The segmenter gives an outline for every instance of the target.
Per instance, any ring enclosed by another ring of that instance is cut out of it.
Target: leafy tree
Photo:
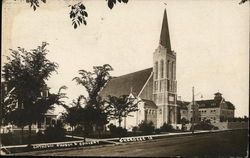
[[[68,106],[65,107],[66,111],[66,112],[62,114],[61,118],[63,119],[65,123],[67,123],[74,129],[75,127],[80,125],[81,119],[81,111],[82,109],[81,104],[82,106],[81,101],[83,98],[83,97],[81,94],[77,99],[77,101],[73,100],[72,107],[68,107]]]
[[[72,20],[72,24],[74,28],[75,29],[83,23],[84,25],[88,25],[87,24],[86,18],[88,17],[88,13],[87,13],[85,5],[81,2],[80,2],[73,5],[69,5],[69,6],[71,9],[70,13],[69,11],[70,19]],[[128,3],[129,0],[106,0],[109,8],[112,9],[117,2],[122,3]],[[38,0],[25,0],[27,1],[25,2],[30,4],[30,8],[31,6],[35,12],[36,8],[40,6],[40,4],[39,6],[40,1]],[[242,4],[250,0],[240,0],[239,4],[241,5]],[[46,3],[46,0],[41,0],[41,2],[45,3]]]
[[[96,108],[100,108],[101,106],[101,100],[98,96],[98,94],[100,91],[104,86],[111,78],[110,73],[108,73],[114,69],[108,64],[106,64],[102,66],[94,66],[93,68],[93,72],[91,72],[84,70],[79,70],[79,73],[81,77],[77,77],[73,78],[77,83],[78,84],[83,86],[87,92],[89,96],[84,98],[87,107],[88,106]]]
[[[57,94],[52,94],[48,93],[48,96],[45,97],[41,96],[43,91],[46,86],[46,82],[52,74],[58,67],[57,63],[52,62],[46,58],[47,51],[45,47],[49,44],[43,41],[42,45],[37,47],[36,49],[32,49],[31,51],[27,51],[23,48],[18,47],[18,50],[14,50],[10,49],[11,53],[11,57],[8,58],[8,62],[4,64],[3,69],[3,77],[9,89],[14,89],[12,93],[13,98],[18,102],[18,108],[12,110],[8,113],[9,117],[9,121],[19,126],[29,126],[29,141],[31,138],[31,127],[33,123],[35,123],[43,118],[45,113],[50,109],[54,109],[53,104],[59,104],[64,105],[64,102],[60,100],[65,97],[66,97],[64,93],[60,93],[62,89],[66,89],[66,87],[64,86],[60,88]],[[16,119],[16,118],[19,114],[21,121]],[[16,112],[18,115],[15,115]],[[30,140],[29,143],[30,146]]]
[[[88,96],[83,98],[85,103],[85,109],[89,111],[92,115],[89,116],[90,121],[88,122],[99,127],[103,126],[108,123],[107,120],[107,113],[106,108],[104,105],[104,101],[99,97],[99,93],[100,91],[104,86],[111,78],[110,73],[108,73],[114,69],[108,64],[106,64],[102,66],[94,66],[93,68],[93,72],[91,72],[84,70],[79,70],[80,77],[76,77],[72,79],[78,83],[76,84],[82,85],[87,92]]]
[[[79,24],[84,23],[84,25],[87,25],[86,18],[87,16],[88,18],[88,13],[84,10],[86,9],[84,5],[80,2],[78,3],[73,5],[69,5],[70,8],[71,6],[70,17],[72,20],[72,24],[75,29],[76,29],[78,25],[81,25]]]
[[[250,0],[242,0],[238,3],[241,4],[242,4]]]
[[[136,99],[132,98],[130,98],[126,95],[121,95],[120,97],[112,96],[109,95],[105,102],[107,104],[109,115],[111,119],[118,119],[119,127],[121,127],[122,117],[132,116],[128,114],[132,112],[139,110],[138,109],[138,103],[141,102]]]
[[[81,129],[81,132],[84,136],[85,138],[88,134],[88,133],[92,132],[92,125],[95,124],[98,126],[108,123],[109,122],[105,122],[107,119],[104,114],[100,109],[94,109],[93,107],[89,106],[82,107],[83,103],[81,102],[85,97],[82,95],[80,95],[77,99],[77,101],[73,100],[72,107],[66,107],[66,113],[63,114],[62,117],[65,122],[69,124],[70,124],[70,126],[78,130]]]
[[[81,2],[80,2],[73,5],[69,5],[70,9],[71,7],[70,16],[71,21],[72,19],[72,24],[75,29],[81,24],[87,25],[87,23],[86,18],[88,17],[88,13],[86,12],[86,8],[84,4]],[[122,3],[126,3],[129,1],[127,0],[106,0],[109,8],[112,9],[116,3],[117,2]],[[39,8],[39,0],[26,0],[26,3],[30,3],[30,7],[32,7],[34,11],[35,11],[38,6]],[[40,0],[44,3],[46,3],[46,0]]]

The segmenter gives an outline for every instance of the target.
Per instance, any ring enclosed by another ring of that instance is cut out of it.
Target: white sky
[[[249,111],[249,80],[248,82],[249,73],[249,2],[239,6],[238,0],[221,0],[215,1],[205,0],[201,1],[195,0],[181,0],[177,1],[169,0],[159,1],[147,0],[131,0],[126,4],[117,3],[112,10],[109,9],[105,0],[85,0],[84,2],[89,16],[87,19],[87,26],[83,25],[76,29],[73,29],[69,15],[70,9],[67,5],[75,3],[79,1],[57,0],[50,1],[45,4],[41,3],[39,8],[35,11],[24,1],[20,3],[20,1],[5,0],[3,16],[3,29],[2,54],[8,54],[8,49],[11,48],[15,49],[19,46],[29,49],[35,48],[44,41],[50,44],[47,48],[49,49],[48,58],[53,61],[59,64],[58,74],[54,74],[48,82],[52,92],[56,92],[60,86],[65,85],[68,87],[67,93],[69,98],[67,103],[74,99],[79,95],[84,93],[82,87],[77,85],[72,79],[80,69],[92,70],[92,66],[101,65],[108,63],[114,68],[112,75],[117,76],[152,67],[152,57],[154,50],[158,47],[163,13],[165,7],[164,2],[168,2],[167,9],[168,19],[172,49],[177,53],[177,90],[182,100],[191,101],[192,86],[196,87],[194,91],[203,93],[203,99],[212,99],[214,93],[218,91],[222,93],[225,99],[232,102],[236,107],[236,116],[248,115]],[[199,95],[195,99],[200,99]]]

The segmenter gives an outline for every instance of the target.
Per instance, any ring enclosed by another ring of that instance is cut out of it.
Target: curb
[[[101,142],[105,142],[107,141],[113,144],[105,144],[90,146],[89,146],[71,147],[67,148],[42,150],[35,151],[23,152],[7,154],[8,155],[25,155],[26,152],[29,155],[28,153],[36,152],[37,153],[43,153],[45,150],[47,153],[60,152],[72,150],[80,150],[84,149],[85,150],[95,148],[99,148],[109,146],[117,146],[129,144],[147,143],[152,142],[158,141],[165,138],[170,138],[186,136],[192,136],[206,134],[210,134],[224,132],[230,132],[235,130],[239,130],[239,129],[231,129],[229,130],[225,130],[207,131],[202,131],[198,132],[198,131],[192,134],[192,133],[173,134],[171,135],[156,135],[158,136],[150,135],[154,139],[142,141],[138,141],[124,142],[122,143],[118,141],[119,142],[112,142],[112,140],[98,140]],[[113,138],[113,140],[117,140],[117,138]],[[129,137],[122,137],[125,138],[131,138]]]

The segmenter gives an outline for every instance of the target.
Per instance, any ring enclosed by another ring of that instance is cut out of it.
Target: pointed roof
[[[147,81],[151,74],[153,70],[152,68],[147,68],[149,69],[146,69],[132,73],[117,77],[113,78],[109,81],[107,83],[104,87],[100,92],[99,94],[102,98],[106,98],[109,95],[118,97],[121,95],[128,95],[132,93],[134,96],[138,96],[138,95]]]
[[[168,51],[171,51],[171,47],[170,38],[168,25],[167,14],[166,10],[165,8],[164,13],[163,19],[161,32],[160,39],[160,44],[165,47],[166,47]]]

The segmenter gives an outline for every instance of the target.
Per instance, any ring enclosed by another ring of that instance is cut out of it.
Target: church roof
[[[149,100],[145,99],[142,99],[145,104],[145,107],[157,109],[157,106],[154,102],[154,101]]]
[[[168,51],[171,51],[171,45],[169,31],[168,22],[166,9],[165,8],[164,13],[163,19],[161,32],[160,37],[160,44],[165,47],[166,47]]]
[[[102,98],[106,98],[109,95],[118,97],[122,95],[128,95],[132,92],[134,96],[138,96],[143,87],[150,76],[153,70],[153,68],[149,68],[143,70],[128,74],[113,78],[109,81],[107,83],[102,90],[101,90],[99,94]]]

